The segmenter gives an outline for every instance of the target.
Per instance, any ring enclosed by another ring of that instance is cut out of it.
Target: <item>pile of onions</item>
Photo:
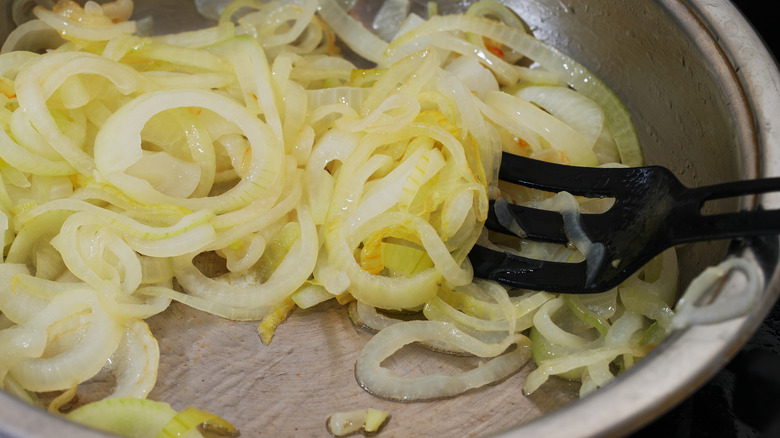
[[[155,383],[159,350],[144,320],[166,309],[172,300],[233,320],[260,320],[266,342],[293,307],[311,307],[330,299],[353,303],[354,320],[380,331],[366,346],[356,365],[356,377],[368,391],[390,399],[417,400],[449,396],[502,379],[524,366],[533,354],[538,365],[525,386],[530,392],[555,373],[582,380],[584,393],[607,382],[669,332],[677,262],[671,250],[622,286],[603,294],[579,298],[516,290],[474,279],[466,254],[478,240],[492,246],[483,230],[490,197],[537,205],[550,203],[548,195],[498,183],[497,173],[503,151],[555,162],[583,165],[641,164],[641,152],[627,111],[609,88],[572,59],[527,34],[519,17],[493,1],[478,2],[464,15],[404,15],[402,20],[389,19],[390,9],[407,12],[403,1],[383,11],[383,39],[365,28],[337,0],[237,1],[204,9],[221,13],[215,26],[182,34],[142,36],[148,23],[131,21],[132,0],[82,6],[61,0],[52,9],[34,8],[35,18],[11,33],[0,54],[0,222],[5,250],[0,273],[0,380],[4,389],[37,404],[39,392],[61,392],[48,407],[55,411],[110,362],[117,383],[111,397],[146,397]],[[382,360],[410,342],[422,342],[436,349],[491,358],[485,365],[459,375],[395,376],[380,366]],[[583,256],[577,249],[515,240],[499,242],[502,249],[553,260],[573,260]],[[198,268],[201,257],[224,260],[225,273],[211,277]],[[341,55],[337,39],[375,67],[363,70]],[[416,312],[420,320],[404,321],[386,316],[381,310]],[[596,201],[570,198],[567,209],[587,211]],[[59,45],[40,55],[29,50]]]

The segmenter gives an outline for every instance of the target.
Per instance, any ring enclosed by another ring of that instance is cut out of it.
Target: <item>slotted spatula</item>
[[[477,245],[471,250],[469,257],[477,277],[494,280],[514,287],[562,293],[595,293],[608,290],[616,286],[665,249],[683,243],[780,233],[780,210],[759,210],[707,215],[702,213],[702,205],[709,200],[780,191],[780,178],[755,179],[687,189],[667,168],[656,166],[625,168],[594,168],[560,165],[504,153],[499,174],[501,180],[551,192],[568,192],[575,196],[615,198],[614,205],[605,213],[580,215],[581,227],[594,244],[603,243],[604,255],[599,260],[589,259],[578,263],[556,262],[527,258]],[[570,240],[564,231],[564,221],[561,213],[509,204],[507,209],[528,239],[566,244]],[[488,229],[507,234],[513,234],[498,222],[495,212],[495,203],[491,201],[491,209],[486,225]]]

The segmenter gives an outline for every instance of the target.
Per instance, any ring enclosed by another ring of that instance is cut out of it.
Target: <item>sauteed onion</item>
[[[35,7],[35,20],[15,30],[0,53],[0,217],[4,232],[5,260],[0,266],[0,376],[3,388],[39,405],[38,391],[62,391],[64,399],[48,405],[54,411],[110,362],[118,381],[110,397],[146,397],[155,382],[159,350],[143,319],[164,311],[172,300],[233,320],[265,320],[264,331],[272,331],[293,303],[306,308],[331,299],[354,303],[353,320],[379,330],[356,362],[359,383],[377,396],[410,401],[450,396],[503,379],[522,368],[532,355],[537,364],[524,389],[530,393],[555,374],[583,381],[582,394],[601,386],[628,367],[669,332],[676,284],[676,257],[671,249],[617,289],[589,297],[564,297],[541,292],[508,291],[503,286],[473,279],[467,253],[476,242],[539,258],[577,261],[592,253],[587,237],[573,238],[578,248],[489,235],[482,230],[490,197],[542,207],[556,202],[549,195],[499,183],[497,176],[502,150],[553,162],[590,165],[641,165],[641,151],[628,113],[613,92],[582,65],[529,35],[512,11],[492,1],[478,2],[464,15],[407,15],[387,41],[369,31],[334,0],[235,1],[225,7],[216,26],[184,34],[144,36],[148,23],[130,21],[131,0],[81,5],[61,0],[51,10]],[[383,359],[410,342],[422,342],[435,349],[490,358],[486,365],[458,376],[397,377],[379,366]],[[603,207],[603,201],[567,198],[576,234],[576,212]],[[339,53],[343,43],[374,66],[362,69]],[[202,259],[221,260],[224,269],[217,273],[202,272]],[[414,313],[414,322],[390,317],[387,311]],[[52,30],[64,40],[53,49]],[[49,51],[29,52],[36,41]]]

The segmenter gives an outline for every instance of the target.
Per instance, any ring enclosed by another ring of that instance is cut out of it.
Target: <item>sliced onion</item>
[[[526,127],[545,139],[552,147],[563,152],[573,165],[596,166],[597,161],[590,146],[583,136],[570,127],[531,103],[502,92],[494,92],[486,93],[485,103],[506,116],[514,118],[524,123]]]
[[[604,112],[595,102],[569,88],[552,86],[532,86],[523,88],[515,94],[519,98],[538,105],[570,126],[584,137],[587,143],[593,147],[598,139],[603,129],[604,119]]]
[[[509,202],[504,198],[500,198],[496,200],[495,199],[494,208],[498,222],[505,228],[513,233],[517,236],[522,238],[527,236],[527,234],[511,213],[509,206]]]
[[[193,254],[173,258],[173,265],[176,277],[185,289],[189,291],[190,295],[176,293],[162,289],[149,290],[150,293],[162,292],[161,295],[227,318],[241,320],[260,319],[305,282],[314,268],[317,252],[316,230],[307,209],[298,209],[298,218],[301,228],[301,234],[281,263],[268,280],[261,284],[233,284],[209,278],[199,271],[192,263]]]
[[[586,350],[578,353],[574,353],[563,357],[547,360],[539,363],[537,368],[529,374],[523,387],[523,391],[527,394],[533,393],[551,376],[565,373],[580,368],[604,362],[610,362],[620,355],[629,354],[636,356],[643,356],[646,352],[635,347],[625,346],[618,347],[604,347]]]
[[[319,13],[322,18],[337,35],[350,46],[350,48],[363,58],[374,62],[378,62],[382,59],[381,56],[388,44],[367,29],[343,10],[336,0],[321,0]]]
[[[126,94],[135,90],[138,85],[138,74],[131,68],[88,53],[76,52],[56,52],[51,57],[39,57],[33,62],[27,63],[15,83],[19,105],[25,109],[26,115],[44,139],[76,169],[85,174],[91,174],[94,167],[94,160],[84,152],[74,140],[62,132],[46,106],[46,101],[68,77],[78,74],[89,73],[101,75],[110,80],[122,94]]]
[[[221,22],[216,26],[198,30],[182,32],[174,34],[160,35],[153,37],[155,40],[176,46],[191,48],[198,48],[210,46],[226,40],[234,36],[235,32],[235,27],[233,23],[227,22]],[[196,0],[196,6],[199,2]]]
[[[22,360],[42,356],[46,345],[46,334],[45,330],[37,329],[30,329],[19,326],[15,326],[0,331],[0,343],[4,347],[2,353],[0,353],[0,381],[5,382],[9,369],[17,362]]]
[[[335,297],[322,285],[311,283],[306,283],[291,296],[292,301],[301,309],[308,309]]]
[[[382,3],[374,18],[372,25],[373,29],[378,36],[386,41],[392,40],[399,31],[410,10],[410,4],[409,0],[387,0]]]
[[[350,435],[362,431],[366,434],[373,434],[377,432],[387,420],[390,412],[371,408],[365,409],[343,412],[337,412],[331,415],[327,421],[327,429],[333,436],[340,437]]]
[[[68,38],[79,39],[91,41],[105,41],[120,35],[136,33],[137,27],[135,21],[126,21],[114,22],[108,17],[103,16],[91,18],[93,22],[100,21],[99,18],[104,18],[102,25],[93,26],[81,24],[83,18],[86,21],[90,21],[89,15],[93,15],[80,8],[74,1],[77,9],[74,15],[80,15],[82,18],[71,19],[66,14],[62,14],[39,7],[35,7],[33,11],[37,18],[62,34]]]
[[[534,326],[544,338],[557,345],[579,347],[584,346],[588,341],[582,337],[564,330],[555,323],[552,318],[555,312],[563,307],[564,303],[563,299],[559,297],[546,302],[534,316]]]
[[[391,325],[403,322],[403,320],[391,317],[385,314],[379,313],[375,308],[360,301],[352,301],[349,306],[349,315],[354,325],[365,327],[373,331],[377,332]]]
[[[761,289],[761,283],[757,267],[743,258],[734,257],[726,260],[716,266],[707,268],[692,281],[679,300],[675,309],[676,313],[672,323],[673,329],[680,329],[697,324],[711,324],[718,323],[743,316],[754,306],[759,297]],[[739,271],[745,278],[744,289],[735,297],[716,300],[711,303],[703,305],[699,303],[707,293],[713,290],[718,281],[734,271]]]
[[[80,311],[86,307],[91,310],[88,327],[84,336],[74,347],[52,357],[43,357],[24,359],[14,364],[10,371],[16,380],[29,390],[38,392],[64,390],[71,388],[83,381],[87,380],[99,372],[118,345],[123,332],[120,325],[101,309],[94,292],[81,289],[70,291],[57,296],[47,308],[27,323],[32,327],[48,326],[60,319],[48,319],[49,316],[70,316],[72,311]],[[58,309],[48,313],[48,308]]]
[[[642,159],[641,149],[629,114],[617,96],[609,88],[582,65],[566,55],[516,28],[499,24],[487,18],[466,15],[434,16],[424,24],[398,38],[389,45],[385,54],[386,59],[392,60],[403,54],[403,46],[437,32],[448,31],[464,31],[478,34],[505,45],[535,61],[547,70],[561,74],[578,91],[600,104],[605,110],[606,122],[615,140],[622,162],[629,166],[641,165]]]
[[[35,52],[44,49],[53,49],[62,45],[65,41],[57,31],[41,20],[34,19],[21,24],[11,31],[3,43],[0,49],[0,53],[10,53],[16,51],[22,51]]]
[[[257,198],[278,180],[283,160],[279,143],[267,127],[237,103],[217,93],[199,90],[171,90],[155,93],[148,93],[126,105],[112,115],[105,123],[95,139],[95,164],[104,177],[134,199],[150,202],[180,205],[193,209],[210,208],[219,213],[244,206],[248,199]],[[166,195],[153,188],[147,181],[124,173],[126,169],[141,158],[140,131],[151,116],[166,109],[181,107],[196,107],[207,108],[236,123],[247,137],[253,149],[250,173],[226,193],[208,198],[177,198]],[[125,146],[116,148],[116,138],[121,138]]]
[[[37,296],[29,292],[25,287],[21,286],[15,287],[17,275],[29,274],[27,266],[23,264],[13,264],[7,262],[0,264],[0,280],[6,287],[0,288],[0,310],[4,316],[13,322],[19,324],[27,321],[43,309],[48,305],[48,301],[45,297]]]
[[[156,383],[159,358],[159,348],[156,340],[151,333],[146,323],[138,319],[132,319],[126,323],[124,338],[110,359],[110,370],[116,377],[118,383],[109,397],[128,397],[145,398],[151,391]]]
[[[392,325],[379,332],[366,344],[356,362],[355,374],[361,386],[372,394],[392,400],[411,401],[428,400],[456,395],[506,378],[521,368],[530,357],[527,338],[522,335],[514,335],[497,344],[486,344],[460,331],[449,323],[432,321],[410,321]],[[417,377],[402,377],[395,375],[379,364],[403,346],[418,341],[439,341],[478,356],[492,358],[480,367],[454,375],[435,374]],[[504,353],[512,345],[517,347],[512,351]]]

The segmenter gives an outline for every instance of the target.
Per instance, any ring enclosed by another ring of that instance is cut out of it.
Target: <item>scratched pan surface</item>
[[[755,330],[778,296],[776,237],[739,249],[762,268],[766,287],[760,303],[749,316],[724,323],[694,328],[672,336],[630,371],[591,396],[577,401],[577,384],[555,379],[529,397],[519,390],[532,364],[503,382],[452,399],[404,404],[377,399],[360,388],[354,378],[354,360],[371,334],[351,325],[345,308],[332,304],[294,313],[278,330],[270,346],[262,345],[255,331],[256,324],[227,321],[174,303],[167,312],[148,320],[161,348],[159,379],[151,398],[170,402],[177,410],[191,405],[219,414],[234,423],[245,436],[328,436],[324,423],[332,412],[369,407],[388,409],[392,417],[380,436],[616,436],[635,430],[685,398],[727,362]],[[527,21],[536,36],[562,49],[596,72],[623,98],[635,119],[648,163],[667,165],[691,186],[728,180],[780,174],[780,124],[774,115],[780,112],[780,73],[758,37],[730,3],[723,0],[696,1],[512,0],[508,3]],[[0,437],[104,437],[19,403],[0,393]],[[208,26],[188,0],[136,0],[136,16],[153,15],[159,34]],[[461,370],[477,365],[473,358],[443,357],[408,346],[386,363],[392,370],[410,375]],[[730,250],[726,243],[695,245],[680,249],[682,281],[687,281],[706,266],[720,261]],[[356,14],[366,21],[377,8],[377,2],[359,1]],[[725,283],[719,300],[740,292],[739,278]],[[463,10],[470,1],[441,2],[443,11]],[[767,209],[780,205],[776,198],[757,200]],[[738,205],[726,202],[714,208],[733,209]],[[0,20],[0,34],[9,26]]]

